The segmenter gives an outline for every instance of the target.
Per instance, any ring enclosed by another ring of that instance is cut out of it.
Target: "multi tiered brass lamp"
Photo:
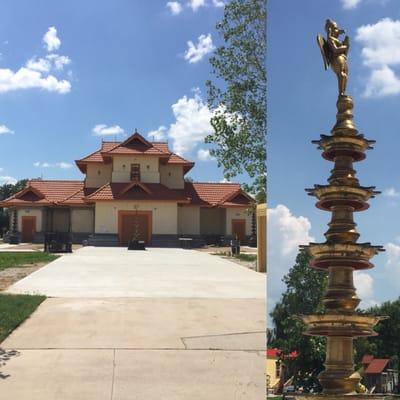
[[[380,246],[374,246],[369,243],[357,243],[359,236],[353,217],[353,213],[368,209],[368,200],[378,194],[373,187],[360,186],[352,163],[364,160],[366,150],[372,149],[374,141],[366,139],[356,128],[353,122],[353,100],[346,93],[348,75],[347,56],[349,45],[348,36],[342,41],[339,37],[344,33],[333,20],[327,20],[325,26],[327,38],[318,35],[318,42],[322,53],[326,69],[330,66],[337,76],[339,89],[336,123],[329,135],[321,135],[320,140],[312,142],[318,145],[324,158],[334,163],[327,185],[316,185],[311,189],[306,189],[308,193],[318,199],[316,206],[320,209],[331,212],[332,216],[324,243],[311,243],[305,247],[313,257],[310,267],[326,271],[329,276],[328,286],[323,299],[326,311],[323,315],[309,315],[301,317],[307,326],[306,335],[323,336],[327,337],[325,369],[318,377],[323,389],[323,397],[335,399],[356,395],[356,390],[361,378],[354,370],[353,355],[353,338],[376,335],[373,328],[381,318],[356,312],[360,300],[357,296],[353,281],[354,271],[372,268],[371,258],[384,248]],[[362,394],[362,398],[370,397]]]

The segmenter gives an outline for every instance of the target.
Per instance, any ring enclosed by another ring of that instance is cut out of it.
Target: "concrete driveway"
[[[159,297],[210,298],[265,298],[265,275],[257,273],[220,257],[193,250],[153,248],[143,251],[129,251],[124,248],[109,248],[85,247],[71,254],[62,257],[18,282],[9,288],[8,293],[42,294],[53,297]]]
[[[64,256],[11,287],[9,291],[15,293],[43,293],[54,297],[46,300],[31,317],[9,336],[1,345],[5,352],[0,358],[0,393],[6,398],[24,400],[256,400],[265,398],[265,276],[218,257],[197,251],[174,249],[151,249],[145,252],[129,252],[120,248],[84,248],[71,254]]]

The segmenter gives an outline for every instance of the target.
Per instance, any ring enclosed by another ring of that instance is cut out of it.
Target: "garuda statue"
[[[348,76],[348,68],[347,57],[350,45],[348,36],[346,36],[342,42],[339,37],[346,32],[339,28],[337,23],[331,19],[327,19],[325,25],[325,30],[327,34],[326,40],[323,36],[319,35],[317,37],[318,44],[320,48],[326,70],[330,67],[337,76],[338,82],[339,96],[344,96],[346,91]]]

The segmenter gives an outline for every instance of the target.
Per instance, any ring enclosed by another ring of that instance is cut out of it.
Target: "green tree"
[[[324,309],[322,302],[323,294],[327,285],[327,275],[309,267],[310,255],[305,251],[300,251],[293,266],[282,280],[286,285],[286,290],[270,314],[275,325],[270,335],[270,346],[280,348],[285,355],[294,351],[299,354],[296,358],[286,361],[288,369],[294,374],[294,382],[296,386],[303,387],[306,391],[312,389],[317,390],[321,389],[316,377],[323,368],[323,362],[325,358],[325,339],[321,337],[312,337],[303,335],[306,325],[299,319],[300,315],[323,313]]]
[[[265,58],[266,54],[266,0],[232,0],[225,5],[223,21],[218,22],[216,27],[224,43],[216,49],[210,61],[216,80],[207,82],[209,108],[214,112],[211,121],[214,133],[206,137],[206,142],[217,146],[210,153],[216,157],[219,166],[224,166],[224,176],[228,179],[242,173],[247,173],[252,181],[245,189],[254,194],[258,202],[264,202],[266,197],[266,78]]]
[[[400,296],[397,300],[385,302],[381,304],[365,310],[365,313],[381,316],[386,316],[388,318],[378,323],[375,329],[379,336],[364,338],[359,338],[355,340],[355,360],[359,367],[364,354],[371,354],[378,358],[389,358],[392,360],[394,368],[400,369],[400,342],[399,338],[400,326]],[[399,381],[398,391],[400,394],[400,383]]]
[[[0,186],[0,200],[3,200],[15,194],[21,190],[26,186],[27,180],[28,179],[22,179],[24,180],[20,180],[14,184],[4,184]],[[0,233],[2,233],[4,229],[4,228],[9,229],[9,218],[8,214],[4,208],[0,207]]]

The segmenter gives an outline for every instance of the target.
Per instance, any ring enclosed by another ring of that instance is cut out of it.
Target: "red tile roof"
[[[37,205],[56,204],[66,199],[67,197],[71,196],[79,190],[83,188],[84,183],[82,181],[40,180],[31,180],[27,182],[27,187],[15,195],[1,202],[0,201],[0,206],[6,207],[11,206]],[[43,197],[40,196],[41,193]]]
[[[248,206],[251,202],[251,198],[241,189],[240,184],[234,183],[191,183],[187,182],[183,191],[184,195],[191,198],[191,204],[214,206]],[[243,197],[247,197],[247,202],[243,201]],[[238,202],[235,201],[238,197]]]
[[[107,141],[102,142],[102,147],[94,152],[83,158],[75,161],[80,170],[84,173],[86,172],[86,163],[104,163],[106,159],[114,155],[153,155],[165,158],[166,164],[183,165],[186,174],[194,165],[194,162],[189,161],[178,155],[170,151],[167,142],[149,142],[144,137],[137,133],[135,133],[123,142]]]
[[[169,152],[168,148],[163,148],[154,146],[151,142],[147,141],[143,136],[136,132],[128,138],[123,142],[116,144],[112,149],[102,152],[103,156],[106,155],[122,154],[123,155],[129,154],[142,155],[150,155],[169,156],[170,152]]]
[[[81,205],[85,203],[85,198],[95,192],[99,188],[81,188],[70,196],[66,198],[62,201],[58,203],[64,205]]]
[[[391,359],[373,359],[368,366],[365,371],[365,374],[378,374],[382,372],[383,372],[390,360]]]
[[[361,363],[364,364],[370,364],[370,363],[374,358],[374,356],[373,355],[369,355],[367,354],[363,356]]]
[[[155,183],[144,183],[108,183],[103,186],[86,198],[89,201],[118,200],[143,200],[154,201],[161,200],[166,201],[168,200],[180,202],[188,202],[189,200],[183,194],[178,191],[170,189],[161,184]]]
[[[278,358],[281,356],[282,352],[282,350],[275,348],[267,348],[267,358]],[[296,358],[298,355],[299,354],[295,351],[294,351],[290,353],[286,355],[285,354],[285,358]]]

